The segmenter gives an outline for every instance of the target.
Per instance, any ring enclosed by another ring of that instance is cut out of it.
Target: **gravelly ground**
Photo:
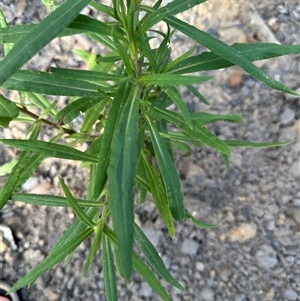
[[[186,158],[177,154],[176,159],[182,181],[186,204],[197,218],[210,222],[221,222],[220,227],[209,231],[199,230],[189,224],[176,224],[177,235],[174,241],[168,238],[166,231],[150,201],[137,211],[137,217],[146,233],[158,249],[162,257],[174,276],[178,277],[189,292],[185,295],[169,287],[173,300],[225,301],[300,300],[300,173],[299,169],[300,129],[299,115],[300,99],[269,89],[236,68],[214,73],[215,79],[198,87],[211,104],[206,108],[186,93],[186,101],[191,111],[202,110],[225,113],[235,112],[243,116],[243,122],[238,124],[217,123],[210,127],[219,137],[230,139],[242,139],[260,142],[294,140],[287,147],[257,150],[249,149],[235,149],[230,160],[230,168],[227,173],[220,156],[208,148],[194,149],[192,156]],[[72,212],[66,209],[55,209],[11,203],[1,212],[2,233],[8,233],[1,242],[0,266],[3,278],[12,283],[22,276],[45,257],[59,236],[74,217]],[[25,300],[105,300],[100,255],[95,261],[86,278],[80,279],[80,272],[88,252],[89,240],[77,250],[70,264],[64,267],[60,265],[35,282],[30,289],[21,291]],[[188,18],[198,27],[230,43],[256,40],[259,35],[245,17],[240,18],[240,3],[233,1],[211,1],[182,16]],[[253,1],[258,15],[275,39],[284,44],[299,44],[300,5],[298,1],[264,1]],[[48,160],[22,189],[35,193],[58,192],[57,174],[62,174],[69,182],[76,196],[81,196],[86,186],[84,173],[79,173],[76,165],[66,162]],[[77,59],[71,56],[69,51],[75,44],[82,48],[93,46],[79,36],[77,40],[57,41],[43,51],[28,66],[46,70],[51,63],[62,66],[79,64]],[[269,75],[300,91],[299,75],[300,71],[299,56],[280,58],[258,64]],[[26,23],[32,20],[38,21],[45,13],[38,1],[14,1],[0,1],[10,8],[5,10],[7,15],[18,16],[13,22]],[[133,282],[129,288],[119,281],[120,300],[160,300],[149,287],[134,274]],[[24,128],[15,126],[8,130],[1,130],[1,135],[19,137],[23,136]],[[1,165],[15,156],[14,152],[1,146]],[[180,45],[191,45],[191,41],[177,35],[173,42],[173,48],[177,50]],[[9,236],[10,229],[14,236],[12,240]],[[45,131],[45,137],[50,134]]]

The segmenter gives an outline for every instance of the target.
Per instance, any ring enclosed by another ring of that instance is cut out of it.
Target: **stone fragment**
[[[183,253],[191,255],[195,255],[196,254],[199,247],[199,243],[194,240],[190,239],[185,239],[182,245],[181,249]]]
[[[292,122],[295,118],[295,113],[292,109],[288,108],[285,108],[281,115],[280,116],[280,120],[281,124],[286,125]]]
[[[287,298],[287,299],[292,301],[299,300],[298,298],[297,300],[298,296],[297,292],[296,292],[292,289],[288,288],[290,289],[286,289],[284,293],[285,298]]]
[[[271,268],[277,265],[278,261],[276,257],[276,253],[274,249],[267,245],[264,245],[256,252],[255,257],[260,266],[267,269]]]
[[[198,300],[209,301],[213,301],[215,300],[214,295],[214,294],[213,290],[208,287],[205,287],[200,293],[200,299]]]
[[[233,241],[231,242],[238,241],[243,242],[253,238],[256,236],[257,229],[255,224],[249,223],[241,223],[241,224],[233,228],[228,232],[227,236],[228,240]]]

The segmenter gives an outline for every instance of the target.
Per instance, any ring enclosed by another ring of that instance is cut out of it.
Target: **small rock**
[[[196,268],[198,271],[202,271],[206,268],[205,267],[204,263],[200,262],[197,262],[196,264]]]
[[[39,263],[44,259],[44,257],[41,252],[40,250],[36,250],[28,249],[24,251],[23,256],[25,262],[30,263],[31,266],[35,266]]]
[[[257,229],[255,224],[243,223],[240,224],[240,225],[231,229],[227,235],[228,239],[233,242],[235,241],[239,241],[243,242],[248,240],[251,239],[256,236]]]
[[[229,85],[234,88],[239,87],[243,80],[243,72],[239,71],[237,71],[230,75],[230,76],[228,80]]]
[[[191,255],[195,255],[196,254],[199,247],[199,243],[194,240],[190,239],[185,239],[182,245],[181,249],[183,253]]]
[[[265,297],[264,301],[265,299],[265,301],[274,300],[274,291],[273,287],[266,293]]]
[[[292,215],[293,219],[296,223],[300,225],[300,206],[293,206],[291,210]]]
[[[200,298],[199,300],[208,301],[212,301],[216,300],[214,298],[214,293],[212,289],[211,291],[211,289],[207,287],[203,289],[200,293]]]
[[[260,266],[267,269],[270,268],[274,267],[278,262],[276,257],[276,253],[274,249],[267,245],[263,245],[256,253],[255,256]]]
[[[31,177],[23,184],[22,189],[26,191],[29,191],[33,189],[38,185],[39,179],[36,177]]]
[[[289,299],[287,300],[293,300],[291,301],[297,300],[298,295],[296,291],[295,293],[295,291],[291,289],[286,289],[288,290],[285,290],[284,294],[285,298]]]
[[[153,292],[151,287],[145,282],[143,282],[141,288],[142,293],[144,297],[148,298],[152,295],[152,291]]]
[[[15,251],[16,249],[17,251],[17,246],[13,237],[13,235],[11,229],[7,226],[3,224],[0,224],[0,230],[1,238],[9,243],[11,249]]]
[[[287,127],[289,128],[284,128],[282,129],[278,140],[281,141],[294,141],[296,138],[296,132],[294,128],[292,127]]]
[[[244,301],[245,299],[245,294],[239,294],[235,296],[234,301]]]
[[[285,108],[283,112],[280,116],[280,120],[281,124],[286,125],[292,122],[295,118],[295,113],[292,109],[288,108]]]
[[[152,227],[147,225],[143,226],[142,225],[142,229],[145,234],[154,246],[157,247],[159,244],[162,234],[160,231],[156,230]]]

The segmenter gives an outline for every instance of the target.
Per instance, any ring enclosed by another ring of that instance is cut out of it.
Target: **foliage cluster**
[[[179,92],[179,87],[184,86],[202,102],[207,103],[205,98],[194,85],[210,80],[203,72],[236,65],[271,88],[293,94],[297,94],[283,84],[268,77],[252,61],[290,54],[299,54],[299,45],[281,45],[257,43],[228,45],[204,32],[173,16],[201,4],[206,0],[175,0],[162,7],[159,0],[149,7],[138,0],[113,0],[110,7],[92,0],[67,0],[61,5],[49,0],[41,0],[52,12],[38,24],[8,26],[1,11],[0,41],[4,46],[5,57],[0,61],[0,88],[19,91],[19,100],[11,99],[0,95],[1,126],[8,127],[11,121],[28,123],[27,139],[1,139],[1,143],[21,150],[16,162],[2,167],[10,170],[7,181],[0,191],[0,209],[10,200],[40,205],[71,207],[77,217],[50,252],[47,258],[14,285],[13,290],[29,285],[41,275],[63,260],[68,262],[76,248],[86,239],[93,234],[93,241],[83,269],[84,275],[98,250],[101,249],[106,295],[107,300],[117,300],[116,271],[129,284],[133,269],[142,276],[163,300],[171,300],[157,275],[180,290],[185,291],[181,284],[168,272],[157,251],[134,220],[134,209],[145,201],[147,193],[151,193],[157,209],[171,237],[175,236],[174,222],[182,222],[189,218],[197,227],[206,229],[216,226],[197,221],[184,206],[179,177],[173,162],[173,146],[183,153],[191,153],[190,144],[199,147],[206,145],[219,152],[227,163],[233,147],[261,147],[280,146],[286,143],[258,143],[243,141],[221,140],[204,126],[215,121],[239,122],[242,118],[237,114],[217,115],[204,112],[190,113]],[[45,159],[50,157],[81,161],[82,167],[89,169],[89,181],[85,199],[76,199],[62,178],[58,178],[65,196],[41,195],[18,193],[19,189]],[[89,66],[87,70],[52,68],[47,72],[23,70],[24,64],[53,39],[80,33],[107,47],[107,54],[101,55],[78,50],[74,52]],[[208,50],[200,54],[194,54],[195,47],[173,60],[171,56],[170,40],[176,29]],[[88,4],[112,21],[104,21],[80,14],[81,10]],[[67,105],[58,112],[57,102],[49,100],[45,95],[64,95],[70,97]],[[43,125],[53,129],[53,136],[50,142],[40,141],[38,137]],[[84,120],[78,132],[70,124],[78,115],[84,115]],[[166,33],[152,28],[159,22],[164,22],[167,28]],[[80,151],[75,147],[83,142],[89,145],[87,151]],[[133,249],[135,243],[146,260],[145,262]],[[151,47],[151,41],[160,37],[159,47]],[[169,109],[170,104],[175,104],[178,110],[174,112]],[[40,115],[33,113],[38,108]],[[135,195],[139,195],[139,201],[135,200]]]

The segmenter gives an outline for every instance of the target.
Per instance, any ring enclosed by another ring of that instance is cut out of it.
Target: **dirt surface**
[[[174,301],[192,300],[207,301],[267,301],[300,300],[300,168],[299,164],[300,142],[300,99],[269,89],[236,67],[213,73],[214,80],[199,86],[199,90],[207,99],[210,105],[206,106],[183,90],[189,111],[203,110],[214,113],[238,113],[244,117],[240,124],[216,123],[209,128],[220,138],[256,141],[294,141],[285,147],[255,150],[242,148],[233,150],[228,172],[220,156],[209,148],[195,149],[189,158],[176,153],[176,161],[182,182],[186,205],[195,217],[208,222],[221,223],[217,229],[206,231],[197,229],[188,223],[176,225],[177,235],[172,242],[150,199],[136,213],[137,221],[159,251],[166,265],[187,289],[188,295],[166,285]],[[180,17],[230,44],[237,42],[274,41],[283,44],[299,44],[300,6],[298,1],[271,0],[251,1],[250,7],[248,1],[210,0]],[[51,248],[74,218],[72,211],[64,208],[47,208],[10,201],[0,214],[1,231],[0,252],[0,262],[1,278],[12,284],[47,256]],[[105,300],[103,277],[100,253],[95,259],[86,277],[81,278],[80,274],[89,249],[90,239],[79,247],[68,266],[59,265],[39,279],[28,290],[23,289],[21,293],[25,301],[88,300]],[[43,163],[35,174],[23,185],[22,190],[32,193],[60,193],[57,176],[61,174],[72,188],[75,196],[82,197],[86,188],[86,173],[71,161],[48,160]],[[102,50],[83,37],[57,39],[43,50],[26,66],[44,71],[50,66],[85,66],[69,51],[73,48]],[[269,76],[283,82],[293,89],[300,91],[300,55],[263,61],[257,63]],[[47,13],[38,0],[0,1],[10,24],[26,23],[41,20]],[[147,284],[134,274],[132,284],[127,287],[122,281],[118,282],[120,300],[160,300]],[[185,51],[194,42],[177,33],[170,44],[176,55]],[[10,129],[0,129],[0,135],[5,138],[13,137],[24,138],[25,126],[13,124]],[[0,164],[10,161],[17,155],[15,151],[0,144]],[[48,139],[52,133],[45,129],[41,138]],[[59,103],[64,104],[65,98],[61,97]],[[198,47],[197,52],[203,51],[203,47]],[[95,14],[87,9],[84,13]]]

